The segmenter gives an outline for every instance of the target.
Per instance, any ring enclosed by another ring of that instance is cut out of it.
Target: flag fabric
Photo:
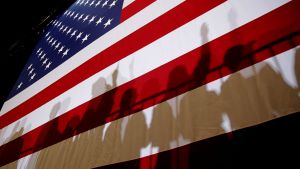
[[[203,140],[226,133],[229,139],[233,138],[232,132],[287,116],[300,111],[299,45],[300,41],[299,1],[295,0],[264,1],[256,0],[251,1],[241,0],[166,0],[162,1],[148,0],[78,0],[49,24],[26,65],[8,99],[2,107],[0,115],[0,166],[24,168],[180,168],[202,167],[195,159],[202,154],[201,144]]]

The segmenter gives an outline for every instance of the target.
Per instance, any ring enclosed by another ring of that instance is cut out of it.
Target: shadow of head
[[[250,43],[245,45],[243,44],[239,44],[232,47],[227,50],[224,57],[224,64],[231,72],[235,72],[249,65],[254,61],[251,60],[252,58],[250,51],[251,53],[252,46],[254,42],[252,42]]]
[[[137,98],[137,93],[136,89],[132,88],[131,88],[127,90],[126,90],[122,96],[120,107],[121,111],[126,115],[130,112],[133,105],[134,105]]]
[[[204,44],[208,42],[208,34],[209,30],[207,24],[205,23],[203,24],[202,25],[200,29],[200,35],[202,39],[202,43]]]
[[[108,86],[107,87],[106,81],[105,79],[101,77],[102,78],[100,78],[93,84],[92,91],[92,96],[95,97],[101,94],[102,93],[103,93],[107,90]]]
[[[60,110],[61,107],[61,103],[59,102],[55,104],[52,109],[50,113],[50,117],[49,115],[50,120],[54,119],[57,115],[59,110]]]

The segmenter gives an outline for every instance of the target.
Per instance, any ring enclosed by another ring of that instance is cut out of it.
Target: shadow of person
[[[46,143],[54,143],[55,143],[56,139],[54,138],[60,138],[62,132],[59,131],[58,125],[58,121],[52,119],[55,119],[57,115],[61,108],[61,103],[59,102],[52,107],[49,117],[49,121],[52,120],[51,125],[47,127],[47,126],[42,128],[42,130],[39,134],[35,143],[35,148],[33,151],[39,150],[44,148],[46,145],[50,145]],[[47,158],[47,152],[43,152],[46,150],[44,150],[39,153],[38,157],[34,157],[37,158],[36,166],[39,166],[39,164],[48,161]],[[50,159],[49,161],[51,161]]]
[[[126,116],[126,117],[122,119],[121,126],[121,137],[122,145],[120,153],[121,153],[121,158],[124,159],[133,159],[140,158],[142,154],[141,153],[142,149],[147,146],[148,140],[148,129],[146,125],[146,122],[144,112],[140,111],[141,112],[138,112],[133,115]],[[137,96],[138,93],[133,89],[129,89],[124,93],[121,106],[124,111],[130,111],[127,113],[125,113],[125,115],[132,111],[132,108],[127,106],[128,105],[126,104],[131,105],[135,104]],[[135,164],[136,166],[140,166],[140,164]],[[129,107],[129,110],[125,110],[128,109]],[[137,106],[140,107],[142,106]]]
[[[108,120],[104,126],[102,134],[102,143],[106,146],[101,147],[102,151],[101,159],[98,159],[98,163],[106,164],[109,163],[113,163],[121,159],[125,159],[137,157],[138,153],[137,152],[141,140],[133,140],[136,136],[134,132],[139,130],[136,128],[132,129],[133,126],[138,127],[134,125],[141,125],[137,124],[128,117],[132,112],[132,106],[134,105],[137,95],[136,89],[130,88],[123,92],[119,103],[115,103],[115,100],[113,100],[114,104],[119,105],[119,110],[115,112],[111,112],[106,120]],[[131,141],[135,142],[138,145],[134,145]],[[144,127],[140,126],[142,130],[142,128]]]
[[[76,129],[75,133],[72,135],[82,133],[79,135],[73,137],[73,140],[69,139],[68,141],[71,146],[68,150],[69,154],[65,157],[74,163],[66,166],[72,167],[85,168],[93,166],[92,161],[97,161],[97,156],[105,157],[106,151],[109,151],[102,145],[107,145],[109,148],[109,143],[103,138],[103,134],[105,134],[104,127],[97,127],[106,123],[110,116],[114,103],[114,99],[116,90],[111,90],[112,86],[108,84],[105,79],[101,77],[93,84],[92,89],[92,99],[89,104],[86,111],[81,119],[72,119],[69,124],[70,132],[74,128]],[[76,152],[84,155],[83,157],[77,156],[73,156],[71,152]],[[113,74],[118,74],[116,69]],[[114,79],[112,83],[116,83]],[[79,162],[82,160],[84,162]],[[100,159],[102,160],[106,158]]]
[[[195,140],[202,140],[212,136],[217,135],[223,133],[223,130],[220,125],[222,121],[221,117],[222,107],[220,106],[222,102],[217,94],[213,91],[207,91],[206,87],[202,86],[188,92],[183,95],[180,101],[179,112],[176,121],[179,129],[179,145]],[[202,85],[206,83],[207,77],[210,72],[211,55],[211,51],[210,44],[205,42],[208,42],[208,35],[209,31],[207,26],[204,22],[200,30],[202,43],[203,45],[199,54],[199,60],[190,78],[191,82],[198,86]],[[186,168],[198,166],[200,167],[202,165],[196,164],[198,160],[193,160],[189,157],[194,155],[192,149],[191,151],[188,146],[183,152],[177,152],[180,160],[179,164],[182,168]]]
[[[49,120],[52,120],[50,125],[43,126],[42,130],[39,134],[35,143],[35,146],[33,151],[42,149],[43,148],[46,146],[46,142],[47,143],[51,145],[54,144],[57,138],[60,138],[61,132],[59,131],[58,124],[58,120],[53,120],[56,116],[61,107],[61,103],[59,101],[58,103],[54,105],[49,116]]]
[[[208,41],[208,33],[209,31],[207,26],[205,23],[201,26],[201,30],[200,32],[203,45],[200,52],[200,58],[193,72],[193,77],[196,82],[196,84],[203,84],[210,70],[211,54],[209,43],[207,43]]]
[[[105,93],[104,92],[112,88],[111,87],[111,86],[107,84],[105,79],[104,78],[100,78],[93,84],[92,91],[92,98],[93,98],[87,108],[87,109],[82,118],[79,126],[78,127],[78,133],[84,132],[85,131],[96,127],[100,124],[104,124],[106,122],[106,118],[109,117],[114,101],[115,90],[112,90]],[[98,95],[101,93],[102,94],[99,98]]]
[[[220,102],[216,93],[212,92],[206,91],[205,87],[201,87],[184,95],[180,103],[180,110],[178,118],[177,117],[178,122],[181,126],[180,131],[183,137],[188,140],[197,138],[201,139],[206,138],[211,134],[220,133],[221,129],[219,125],[221,121],[220,107],[210,106],[212,104]],[[210,72],[211,55],[211,51],[210,44],[206,42],[208,42],[208,36],[209,30],[205,22],[201,27],[200,32],[202,43],[203,45],[200,52],[200,58],[195,68],[191,77],[192,81],[196,81],[197,87],[200,84],[205,84],[207,76]],[[196,128],[192,126],[197,126]]]
[[[119,160],[122,156],[122,142],[121,137],[122,131],[122,125],[123,119],[117,119],[130,112],[131,111],[126,108],[130,108],[131,100],[135,98],[135,90],[125,91],[122,95],[119,103],[118,101],[119,95],[117,99],[115,97],[118,92],[117,83],[117,78],[121,78],[117,67],[112,74],[112,86],[106,85],[107,89],[115,88],[104,94],[104,96],[99,103],[98,108],[103,115],[99,116],[102,126],[100,127],[101,133],[99,142],[101,142],[101,146],[98,146],[97,153],[101,158],[97,158],[97,163],[101,164],[105,164],[112,163]],[[119,111],[115,110],[119,107]]]
[[[178,99],[177,97],[170,100],[162,102],[156,106],[153,110],[152,119],[149,131],[149,140],[152,144],[153,148],[160,152],[165,151],[177,145],[178,147],[178,141],[179,133],[176,119],[178,112]],[[171,99],[174,95],[178,95],[185,86],[189,80],[189,76],[185,67],[183,66],[177,66],[170,72],[167,85],[167,89],[164,93],[164,97],[166,97],[161,100]],[[152,161],[151,167],[158,169],[159,168],[171,168],[176,166],[180,164],[181,160],[178,153],[173,153],[171,154],[165,154],[163,155],[159,154],[155,157],[156,159]],[[155,86],[159,87],[158,85]]]
[[[12,130],[12,134],[7,138],[3,141],[4,144],[9,142],[10,141],[14,140],[15,139],[20,136],[22,135],[18,135],[23,133],[19,133],[19,129],[17,128],[20,128],[21,124],[21,123],[19,120],[14,126],[14,128]],[[3,130],[3,135],[5,133]]]
[[[133,110],[132,108],[134,105],[137,97],[137,93],[136,89],[132,88],[130,88],[126,90],[123,94],[121,99],[120,108],[120,116],[123,117],[127,116],[131,114]]]
[[[153,115],[149,133],[149,139],[152,143],[153,148],[158,148],[158,151],[164,151],[169,149],[170,147],[170,142],[171,142],[176,139],[175,133],[174,130],[175,121],[173,116],[171,107],[168,102],[163,102],[153,109]],[[171,161],[172,160],[170,156],[166,157],[163,157],[158,154],[156,162],[156,164],[150,164],[156,168],[160,168],[163,166],[170,165]]]

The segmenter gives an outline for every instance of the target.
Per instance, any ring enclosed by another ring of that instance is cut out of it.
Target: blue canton
[[[32,53],[16,84],[8,97],[11,98],[44,76],[52,70],[64,62],[92,42],[97,39],[120,23],[120,18],[123,2],[123,0],[77,0],[73,5],[68,8],[65,12],[49,23],[36,47]]]

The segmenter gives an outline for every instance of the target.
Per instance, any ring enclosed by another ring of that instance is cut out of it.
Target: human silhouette
[[[193,78],[195,82],[196,80],[196,84],[203,84],[210,70],[211,54],[209,43],[207,43],[208,41],[208,33],[209,31],[207,25],[204,23],[201,27],[201,32],[200,30],[202,42],[204,44],[201,48],[200,54],[200,58],[193,72]]]

